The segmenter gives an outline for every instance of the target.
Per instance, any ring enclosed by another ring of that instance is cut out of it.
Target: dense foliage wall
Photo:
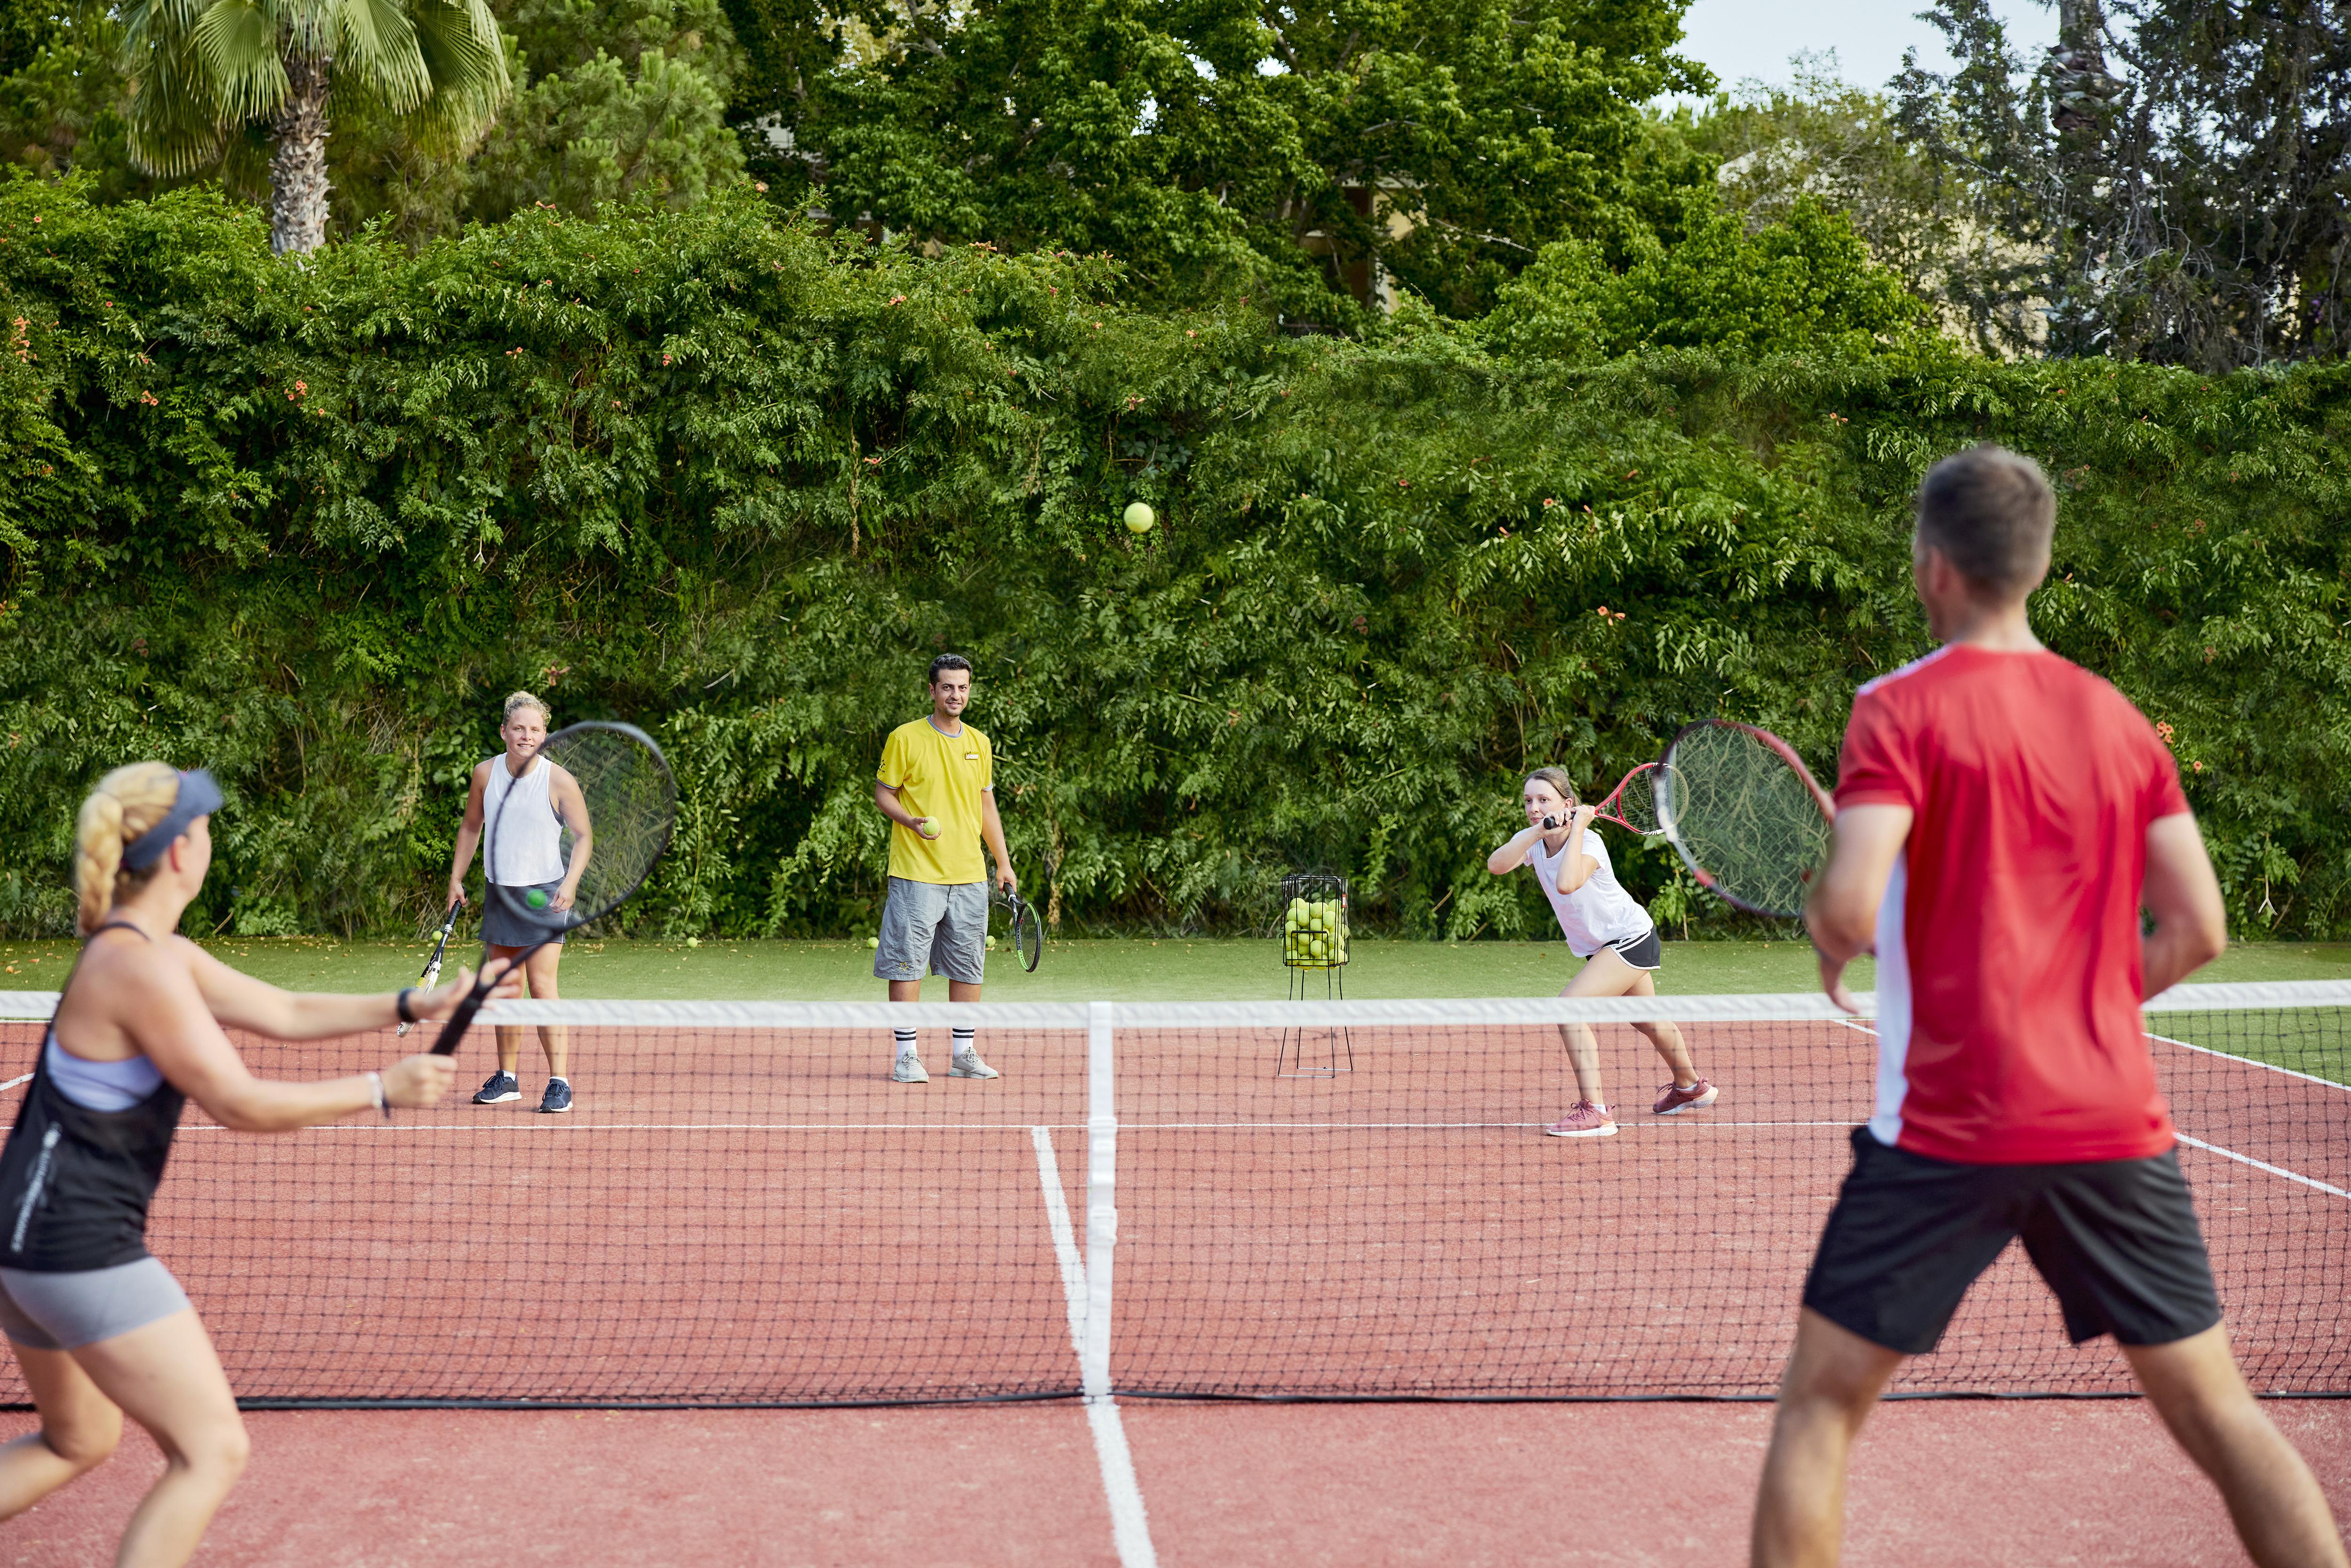
[[[1106,260],[966,248],[932,260],[785,228],[750,200],[584,223],[542,211],[423,251],[358,241],[295,266],[269,258],[259,218],[200,192],[97,209],[66,187],[0,186],[0,930],[63,932],[70,812],[99,771],[142,755],[220,768],[219,867],[191,924],[245,930],[408,930],[436,901],[467,766],[491,749],[499,695],[538,687],[563,718],[625,715],[666,744],[684,785],[678,844],[635,919],[666,932],[844,933],[872,918],[885,856],[868,783],[886,728],[922,711],[922,665],[942,647],[970,653],[1016,856],[1074,925],[1234,926],[1256,918],[1280,870],[1311,863],[1352,873],[1366,921],[1430,936],[1541,929],[1531,890],[1486,878],[1481,855],[1512,826],[1517,774],[1544,761],[1604,785],[1689,716],[1733,713],[1786,732],[1827,776],[1853,686],[1927,646],[1907,585],[1905,497],[1933,456],[1986,437],[2033,453],[2063,487],[2058,567],[2036,615],[2058,649],[2110,675],[2168,728],[2245,928],[2327,935],[2351,925],[2343,461],[2351,373],[2331,366],[2217,379],[2102,361],[1996,366],[1906,338],[1877,353],[1737,359],[1692,349],[1570,364],[1411,311],[1377,342],[1280,339],[1240,298],[1176,317],[1125,309]],[[1660,855],[1638,852],[1635,884],[1679,897]],[[1164,519],[1138,539],[1116,519],[1138,497]]]

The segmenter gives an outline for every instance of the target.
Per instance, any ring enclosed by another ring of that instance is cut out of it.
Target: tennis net
[[[458,1059],[465,1084],[490,1071],[491,1024],[519,1030],[528,1094],[518,1104],[445,1106],[268,1138],[221,1131],[192,1105],[154,1209],[150,1239],[200,1308],[246,1404],[772,1405],[1119,1396],[1310,1398],[1753,1397],[1773,1389],[1812,1249],[1874,1091],[1875,1032],[1810,996],[1581,1001],[951,1006],[566,1002],[496,1006]],[[2239,1354],[2256,1389],[2280,1395],[2351,1394],[2351,984],[2180,987],[2148,1010],[2149,1042],[2177,1120]],[[1938,1352],[1905,1364],[1897,1394],[2102,1395],[2131,1386],[2112,1343],[2067,1344],[2053,1300],[2013,1246],[1971,1293]],[[1574,1096],[1559,1026],[1592,1026],[1621,1131],[1602,1140],[1542,1135]],[[407,1049],[388,1032],[301,1045],[239,1039],[257,1072],[300,1079],[380,1064]],[[1705,1113],[1649,1115],[1662,1069],[1633,1019],[1673,1020],[1722,1098]],[[534,1115],[538,1027],[567,1029],[578,1106],[568,1117]],[[50,997],[0,995],[1,1073],[30,1073]],[[889,1082],[892,1024],[920,1023],[930,1083]],[[947,1075],[949,1022],[973,1022],[995,1081]],[[10,1367],[0,1401],[24,1398]]]

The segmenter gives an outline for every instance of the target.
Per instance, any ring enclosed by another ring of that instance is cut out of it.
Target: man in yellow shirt
[[[961,654],[941,653],[927,673],[933,712],[893,730],[885,744],[874,788],[875,805],[892,823],[888,889],[874,968],[894,1003],[918,1001],[924,970],[948,977],[950,1001],[977,1002],[982,992],[988,904],[982,840],[996,860],[998,883],[1008,890],[1017,888],[992,789],[992,754],[986,736],[960,721],[971,694],[971,665]],[[903,1083],[927,1083],[914,1027],[896,1028],[892,1080]],[[949,1076],[989,1080],[1000,1075],[978,1057],[972,1029],[956,1027]]]

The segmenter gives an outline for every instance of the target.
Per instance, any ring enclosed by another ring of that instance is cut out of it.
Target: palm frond
[[[394,114],[407,113],[432,95],[434,86],[419,47],[418,32],[398,0],[333,0],[331,10],[334,68],[339,79],[355,83]]]
[[[200,59],[225,123],[268,117],[283,102],[290,87],[281,55],[282,17],[279,7],[260,0],[213,0],[196,19],[190,35],[193,49]]]
[[[148,172],[164,176],[185,175],[218,159],[228,120],[193,35],[205,5],[195,0],[132,0],[121,12],[124,33],[119,65],[131,86],[125,113],[128,147],[133,162]]]

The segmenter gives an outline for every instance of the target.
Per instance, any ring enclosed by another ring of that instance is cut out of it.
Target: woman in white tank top
[[[506,749],[475,767],[465,816],[456,838],[447,896],[449,904],[465,903],[465,882],[477,845],[482,848],[485,871],[483,939],[490,956],[512,958],[545,936],[545,914],[569,909],[584,863],[567,866],[562,835],[567,821],[586,822],[585,802],[572,776],[538,753],[548,736],[549,716],[544,702],[526,691],[507,698],[500,733]],[[521,1099],[518,1076],[521,1029],[504,1025],[496,1030],[498,1068],[472,1099],[475,1104],[496,1104]],[[568,1074],[568,1030],[559,1024],[537,1029],[550,1072],[538,1111],[568,1113],[574,1103]],[[558,1000],[562,937],[559,934],[523,960],[529,997]],[[521,902],[534,890],[547,894],[542,907],[527,910]]]
[[[1562,997],[1653,996],[1661,954],[1653,920],[1617,883],[1605,845],[1593,826],[1597,810],[1581,803],[1564,770],[1544,767],[1526,779],[1521,799],[1529,826],[1489,855],[1489,873],[1503,876],[1523,865],[1531,869],[1554,911],[1568,946],[1585,964],[1562,993]],[[1579,1100],[1547,1133],[1559,1136],[1613,1136],[1617,1128],[1604,1094],[1595,1038],[1588,1024],[1560,1026],[1578,1085]],[[1674,1074],[1652,1109],[1665,1116],[1710,1107],[1719,1096],[1715,1087],[1698,1075],[1677,1026],[1667,1019],[1633,1025],[1649,1040]]]

